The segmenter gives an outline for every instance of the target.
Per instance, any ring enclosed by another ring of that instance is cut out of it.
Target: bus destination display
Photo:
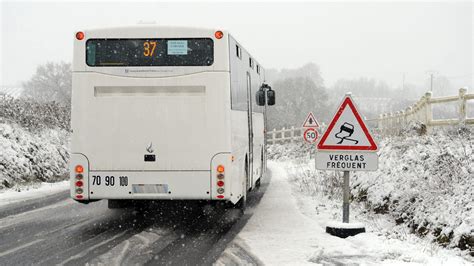
[[[209,38],[192,38],[188,39],[91,39],[86,42],[86,62],[88,66],[95,67],[145,66],[211,66],[214,60],[213,40]]]

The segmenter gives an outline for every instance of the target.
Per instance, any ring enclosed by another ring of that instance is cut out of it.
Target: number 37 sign
[[[317,129],[319,126],[319,124],[313,114],[310,112],[304,122],[303,125],[304,130],[303,135],[304,140],[308,143],[312,144],[316,142],[318,138],[318,133]]]

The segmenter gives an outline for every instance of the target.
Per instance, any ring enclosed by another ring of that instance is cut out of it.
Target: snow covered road
[[[24,202],[17,202],[0,206],[0,265],[85,265],[132,265],[209,265],[215,262],[227,245],[244,226],[252,214],[252,210],[258,203],[264,193],[269,177],[260,189],[250,194],[248,200],[248,213],[241,217],[233,211],[223,213],[213,212],[203,215],[202,205],[178,202],[168,202],[164,205],[145,206],[138,211],[128,209],[120,210],[108,210],[106,200],[84,205],[75,202],[68,197],[68,191],[34,197]],[[4,196],[3,200],[9,198]]]

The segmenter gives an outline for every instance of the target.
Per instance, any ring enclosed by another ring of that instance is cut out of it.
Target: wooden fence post
[[[432,123],[432,103],[431,105],[432,92],[430,91],[425,93],[425,123],[427,131],[428,133],[430,129],[429,129]]]
[[[274,128],[272,132],[272,144],[275,144],[276,138],[276,129]]]
[[[379,118],[377,122],[377,126],[379,130],[380,133],[384,132],[383,131],[383,114],[381,114],[380,113]]]
[[[402,112],[398,111],[396,113],[396,122],[397,126],[395,132],[397,135],[401,133],[401,123],[402,125],[401,113]]]
[[[401,110],[400,112],[400,116],[401,130],[403,130],[405,128],[406,124],[406,114],[405,110]]]
[[[291,127],[290,136],[290,142],[292,143],[294,140],[294,126]]]
[[[465,97],[467,93],[467,88],[460,88],[459,91],[459,124],[465,127],[467,115],[466,106],[466,99]]]

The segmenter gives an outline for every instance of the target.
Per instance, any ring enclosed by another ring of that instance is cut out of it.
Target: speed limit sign
[[[315,143],[318,138],[318,133],[316,129],[314,128],[308,128],[304,133],[304,140],[310,144]]]

